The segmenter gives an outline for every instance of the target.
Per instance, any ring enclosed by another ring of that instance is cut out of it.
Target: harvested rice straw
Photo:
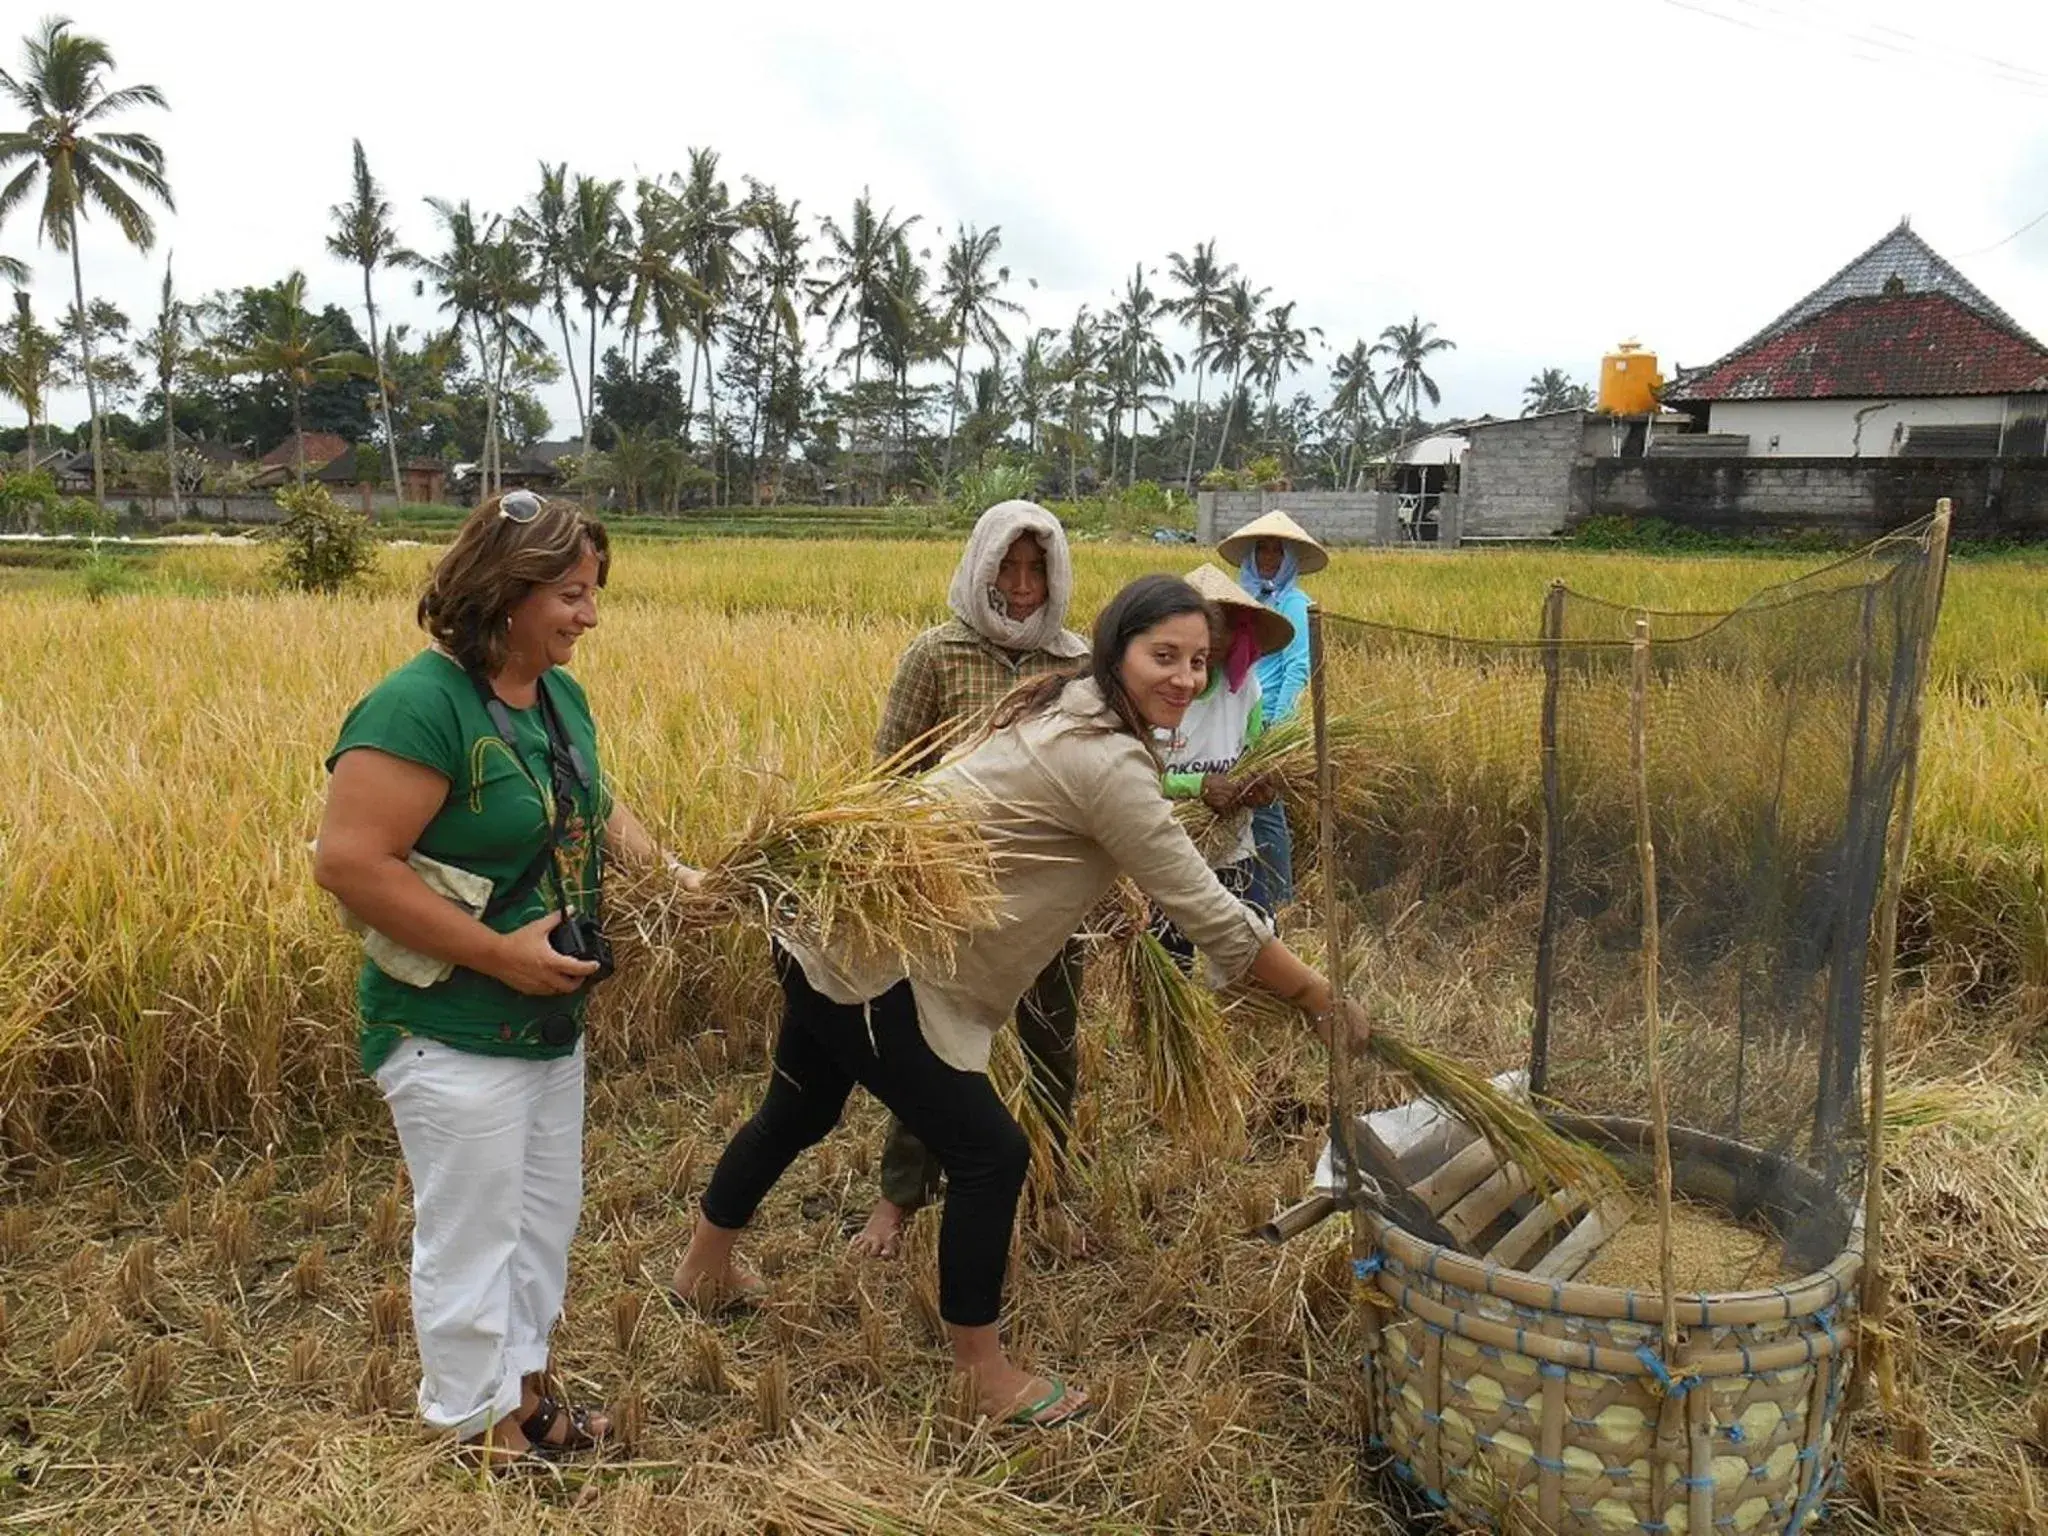
[[[1519,1165],[1542,1194],[1575,1189],[1595,1200],[1601,1192],[1619,1187],[1622,1177],[1615,1166],[1601,1151],[1560,1133],[1527,1099],[1501,1091],[1484,1071],[1418,1045],[1392,1031],[1375,1026],[1368,1049],[1377,1060],[1409,1077],[1429,1099],[1484,1137],[1503,1161]]]
[[[1502,1160],[1520,1165],[1540,1194],[1549,1195],[1573,1188],[1596,1200],[1602,1192],[1621,1188],[1622,1174],[1604,1153],[1557,1130],[1527,1098],[1501,1091],[1485,1071],[1416,1043],[1411,1034],[1388,1028],[1376,1018],[1366,1051],[1382,1065],[1406,1075],[1426,1098],[1482,1136]],[[1296,1011],[1261,991],[1242,987],[1232,992],[1230,1011],[1255,1016],[1283,1013],[1296,1020]]]
[[[627,932],[657,953],[685,947],[688,936],[699,930],[756,921],[806,942],[931,966],[948,967],[959,938],[993,923],[998,900],[991,854],[971,807],[890,772],[886,763],[828,783],[802,799],[793,791],[758,808],[745,828],[705,868],[702,889],[688,892],[664,869],[623,878],[608,895],[608,904]]]
[[[1251,743],[1230,770],[1231,779],[1242,781],[1263,775],[1273,781],[1283,802],[1303,811],[1313,803],[1316,785],[1316,764],[1313,726],[1305,711],[1300,711],[1267,728],[1257,741]],[[1340,781],[1353,789],[1371,773],[1365,720],[1355,716],[1338,716],[1326,722],[1333,767]],[[1237,813],[1221,818],[1199,797],[1176,803],[1176,815],[1195,842],[1206,851],[1220,821],[1235,821]]]
[[[1122,965],[1132,1039],[1152,1110],[1170,1131],[1228,1139],[1242,1127],[1243,1072],[1228,1031],[1222,1007],[1212,991],[1183,973],[1156,936],[1141,929],[1122,951]]]

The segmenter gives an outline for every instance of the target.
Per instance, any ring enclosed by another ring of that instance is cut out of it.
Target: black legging
[[[778,947],[774,959],[786,1002],[766,1096],[756,1113],[733,1137],[714,1171],[702,1201],[703,1214],[721,1229],[741,1229],[795,1158],[834,1129],[856,1081],[884,1105],[938,1158],[948,1181],[939,1241],[939,1308],[945,1321],[958,1326],[982,1326],[998,1321],[1014,1216],[1030,1159],[1027,1139],[984,1073],[961,1071],[940,1061],[922,1036],[910,984],[902,981],[865,1005],[838,1005],[813,989],[799,966]]]

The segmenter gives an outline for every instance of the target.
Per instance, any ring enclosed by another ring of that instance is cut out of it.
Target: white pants
[[[568,1251],[580,1215],[584,1064],[582,1045],[567,1058],[540,1061],[484,1056],[408,1035],[375,1075],[392,1113],[413,1188],[415,1223],[411,1277],[413,1315],[423,1373],[418,1395],[419,1412],[429,1425],[468,1437],[517,1411],[523,1375],[546,1368],[549,1334],[562,1308]]]

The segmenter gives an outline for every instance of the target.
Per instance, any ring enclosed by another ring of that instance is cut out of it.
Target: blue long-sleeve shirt
[[[1264,703],[1264,718],[1268,725],[1277,724],[1290,715],[1310,677],[1310,650],[1308,624],[1309,599],[1298,583],[1292,584],[1269,604],[1290,620],[1294,627],[1293,638],[1287,647],[1264,658],[1256,666]]]

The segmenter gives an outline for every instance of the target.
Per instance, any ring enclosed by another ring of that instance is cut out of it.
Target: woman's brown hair
[[[996,708],[988,726],[992,734],[1050,709],[1067,684],[1082,677],[1092,677],[1122,729],[1144,741],[1151,734],[1121,681],[1122,656],[1132,640],[1161,623],[1180,615],[1201,614],[1214,626],[1216,610],[1191,584],[1180,578],[1160,573],[1138,577],[1118,592],[1098,614],[1092,633],[1090,659],[1080,667],[1045,674],[1017,686]]]
[[[417,619],[426,632],[468,670],[494,675],[507,660],[506,621],[512,609],[536,588],[563,579],[590,550],[598,561],[597,585],[604,586],[609,570],[608,536],[602,523],[588,516],[578,504],[568,499],[539,499],[539,512],[525,523],[500,513],[504,496],[483,501],[465,521],[452,544],[437,563],[418,604]]]

